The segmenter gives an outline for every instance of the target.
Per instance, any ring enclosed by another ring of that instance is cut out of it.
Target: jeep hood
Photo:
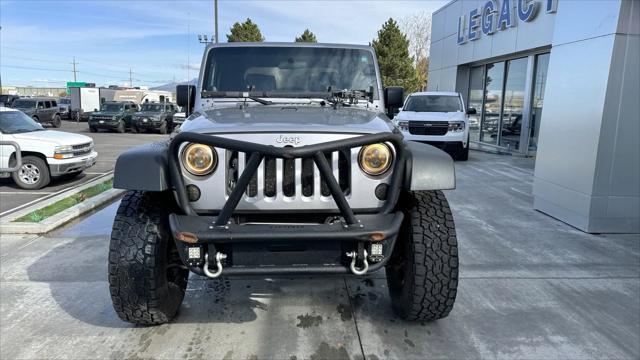
[[[190,116],[190,120],[181,125],[181,131],[188,131],[201,133],[270,132],[304,132],[337,133],[352,133],[363,134],[393,131],[394,126],[384,114],[373,110],[353,107],[343,107],[335,109],[331,106],[293,106],[272,105],[268,106],[253,106],[246,108],[223,108],[202,110]]]

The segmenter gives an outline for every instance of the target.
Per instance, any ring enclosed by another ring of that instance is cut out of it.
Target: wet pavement
[[[180,313],[172,324],[155,327],[137,327],[120,321],[112,309],[106,279],[108,239],[117,204],[110,205],[87,218],[44,237],[3,237],[0,241],[0,358],[133,358],[192,359],[213,358],[238,359],[404,359],[447,358],[621,358],[636,359],[640,357],[640,235],[587,235],[532,209],[531,189],[533,160],[471,152],[470,162],[457,162],[458,189],[448,192],[457,226],[460,246],[461,272],[457,302],[449,317],[433,323],[407,323],[392,314],[383,271],[366,278],[348,276],[322,277],[260,277],[208,280],[192,275]]]

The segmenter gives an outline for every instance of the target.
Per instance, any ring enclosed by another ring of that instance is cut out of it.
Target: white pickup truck
[[[83,135],[51,130],[47,130],[28,116],[18,110],[0,107],[0,178],[11,176],[17,185],[24,189],[39,189],[48,185],[52,177],[70,174],[79,174],[86,169],[94,165],[98,154],[94,150],[94,145],[91,138]],[[16,156],[16,144],[20,151],[20,156]]]
[[[394,118],[394,120],[402,132],[406,140],[421,142],[438,147],[447,152],[456,160],[467,160],[469,151],[469,129],[468,115],[477,113],[475,109],[470,108],[465,112],[464,102],[460,94],[455,92],[417,92],[409,95],[405,101],[404,106]]]

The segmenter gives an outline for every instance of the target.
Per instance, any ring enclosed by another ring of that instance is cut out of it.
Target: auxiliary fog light
[[[201,191],[200,190],[196,185],[190,184],[186,186],[187,195],[190,202],[194,202],[200,199],[201,195]]]
[[[188,249],[188,265],[193,266],[199,266],[202,264],[203,260],[203,254],[202,250],[200,246],[189,246]]]
[[[373,262],[378,262],[383,260],[384,259],[383,250],[383,244],[378,243],[376,244],[371,244],[371,253],[369,256],[369,260]]]

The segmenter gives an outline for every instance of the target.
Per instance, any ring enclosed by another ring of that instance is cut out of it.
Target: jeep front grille
[[[249,184],[245,193],[248,198],[262,198],[271,199],[280,197],[289,198],[301,197],[306,198],[311,198],[316,194],[326,197],[330,196],[330,192],[324,180],[317,181],[319,171],[311,158],[297,159],[279,159],[271,157],[265,157]],[[345,150],[326,153],[325,155],[344,194],[349,195],[351,187],[351,150]],[[233,151],[226,151],[225,171],[226,175],[226,196],[232,192],[248,160],[249,156],[245,153]]]

